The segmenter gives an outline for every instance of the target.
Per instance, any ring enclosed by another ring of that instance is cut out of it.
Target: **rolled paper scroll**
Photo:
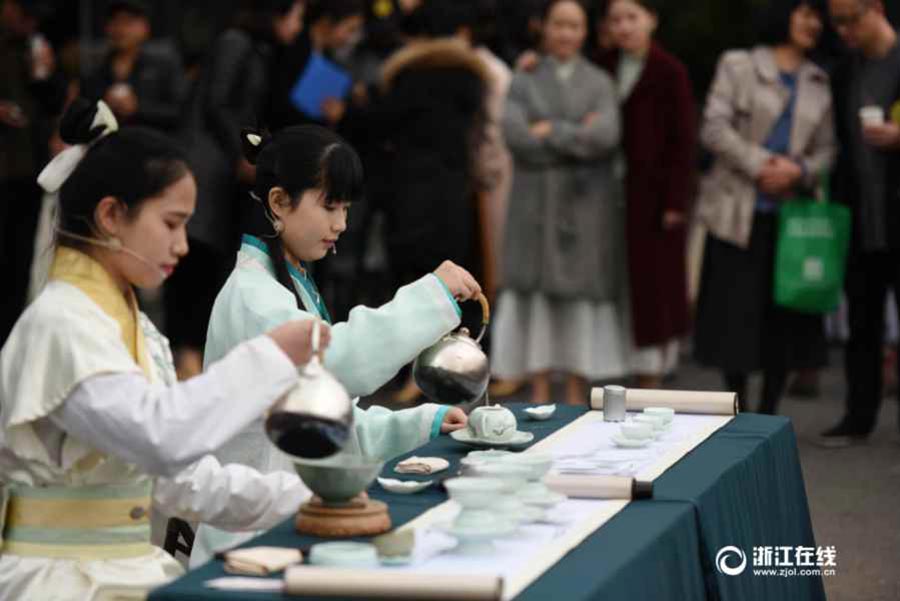
[[[652,498],[652,483],[636,481],[634,478],[617,476],[582,475],[560,474],[551,474],[545,477],[544,482],[548,488],[573,498],[592,499],[618,499],[623,500]]]
[[[640,411],[649,407],[669,407],[680,413],[716,415],[736,415],[738,411],[737,398],[736,393],[728,392],[637,389],[626,389],[626,411]],[[590,401],[592,409],[603,410],[603,388],[596,387],[591,389]]]
[[[367,569],[348,569],[302,566],[290,566],[285,573],[285,591],[288,595],[358,597],[362,598],[405,599],[448,601],[500,601],[502,593],[502,579],[495,575],[468,575],[464,578],[454,575],[434,573],[425,574]]]

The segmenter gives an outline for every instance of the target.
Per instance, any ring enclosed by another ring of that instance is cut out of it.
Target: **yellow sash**
[[[133,290],[129,287],[126,297],[105,268],[89,255],[70,247],[60,246],[56,250],[48,279],[62,281],[77,287],[95,302],[102,310],[119,324],[123,342],[134,360],[141,368],[147,377],[151,377],[150,364],[144,334],[139,324],[137,301]]]
[[[153,551],[150,541],[150,480],[132,484],[115,484],[74,487],[29,487],[13,485],[5,491],[9,498],[3,543],[0,553],[20,556],[93,560],[124,558],[145,555]]]
[[[149,516],[150,504],[150,481],[135,484],[82,486],[30,487],[18,485],[0,486],[0,554],[41,557],[98,560],[141,556],[151,553]],[[58,247],[49,274],[51,280],[59,280],[75,286],[83,292],[119,325],[122,339],[131,356],[147,377],[151,379],[151,368],[144,335],[139,323],[136,296],[131,288],[124,294],[104,267],[89,255],[69,247]],[[89,469],[104,457],[97,451],[85,457],[75,466],[79,469]]]

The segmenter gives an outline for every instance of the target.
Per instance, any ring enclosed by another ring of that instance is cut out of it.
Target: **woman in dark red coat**
[[[657,22],[656,13],[646,0],[611,0],[608,4],[605,24],[616,48],[599,55],[597,62],[616,78],[623,114],[624,173],[627,203],[627,238],[633,337],[636,348],[632,368],[641,387],[660,387],[663,375],[675,368],[679,340],[688,330],[685,253],[685,216],[694,178],[696,137],[696,109],[687,72],[683,64],[652,41]]]

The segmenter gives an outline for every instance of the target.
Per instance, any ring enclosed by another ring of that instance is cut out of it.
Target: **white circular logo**
[[[716,566],[720,573],[731,576],[735,576],[740,574],[745,570],[747,563],[746,555],[741,549],[735,546],[726,546],[719,550],[716,556]],[[737,557],[739,561],[738,565],[734,566],[729,566],[729,560],[733,557]]]

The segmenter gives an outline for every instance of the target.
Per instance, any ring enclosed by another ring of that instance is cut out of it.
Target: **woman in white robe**
[[[195,207],[196,189],[191,173],[174,144],[160,134],[137,128],[118,132],[108,107],[76,101],[62,120],[63,139],[74,145],[46,168],[40,181],[51,193],[61,187],[59,238],[46,288],[20,318],[0,354],[0,593],[1,601],[143,599],[148,590],[181,574],[182,568],[172,557],[151,544],[150,512],[177,515],[232,528],[260,528],[274,525],[311,494],[301,483],[278,474],[264,475],[243,466],[222,466],[209,454],[260,416],[297,381],[296,367],[309,359],[311,323],[294,321],[240,345],[199,377],[177,384],[167,341],[138,309],[133,287],[158,287],[187,251],[185,225]]]
[[[287,128],[268,140],[256,134],[245,133],[248,158],[257,165],[257,182],[254,193],[260,201],[238,254],[236,266],[216,300],[212,312],[204,356],[206,364],[217,361],[236,346],[288,320],[317,318],[332,321],[305,266],[324,257],[344,231],[349,204],[360,198],[363,185],[362,167],[354,150],[331,130],[312,125]],[[347,321],[333,325],[332,341],[323,362],[354,397],[373,393],[408,363],[460,323],[460,311],[455,298],[468,299],[480,292],[480,286],[466,270],[445,261],[436,271],[400,289],[392,301],[377,309],[358,306],[351,311]],[[346,451],[386,460],[414,449],[437,435],[464,427],[467,418],[460,409],[430,404],[395,412],[378,406],[364,411],[355,407],[355,429]],[[267,439],[260,419],[215,453],[221,463],[240,463],[266,473],[294,474],[290,457],[276,449]],[[239,544],[257,533],[229,533],[205,524],[199,527],[191,557],[191,566],[203,563],[216,551]]]

